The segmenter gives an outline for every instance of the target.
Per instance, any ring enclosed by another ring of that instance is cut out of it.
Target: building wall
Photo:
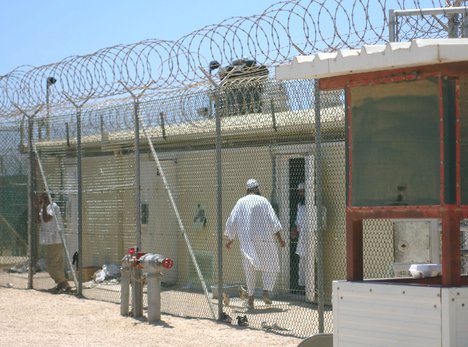
[[[175,260],[176,266],[168,272],[163,280],[172,283],[187,283],[191,286],[201,286],[189,249],[193,251],[208,287],[217,281],[217,206],[216,153],[214,149],[201,150],[165,151],[158,154],[163,170],[162,174],[158,169],[151,152],[142,147],[141,162],[141,203],[147,205],[148,220],[142,224],[142,251],[160,253]],[[84,245],[83,266],[100,266],[105,263],[119,263],[129,247],[136,245],[134,153],[122,153],[117,151],[110,155],[87,157],[83,158],[83,239]],[[261,193],[270,200],[275,197],[283,227],[283,237],[289,241],[289,192],[296,187],[289,187],[288,159],[317,155],[313,144],[289,144],[285,145],[260,145],[249,147],[225,147],[222,151],[222,217],[223,233],[225,223],[236,201],[245,194],[247,180],[252,177],[259,181]],[[343,142],[322,143],[322,197],[327,210],[327,221],[324,233],[324,293],[331,298],[331,280],[345,278],[346,265],[345,242],[345,157]],[[51,187],[66,196],[66,232],[73,248],[77,246],[76,211],[75,158],[59,159],[47,156],[44,162]],[[393,263],[392,224],[380,221],[365,224],[365,257],[371,264],[365,270],[365,277],[377,277],[381,274],[387,275],[389,266]],[[224,283],[229,284],[245,283],[238,240],[230,251],[223,249],[223,263]],[[289,290],[290,279],[289,246],[281,250],[282,274],[277,282],[277,291]],[[198,223],[194,221],[199,210],[204,210],[206,223]],[[177,208],[176,214],[164,184],[164,175]],[[227,240],[223,237],[223,246]]]

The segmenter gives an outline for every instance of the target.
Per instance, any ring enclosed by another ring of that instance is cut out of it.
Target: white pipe
[[[129,312],[130,280],[130,256],[126,255],[122,260],[121,275],[121,302],[120,306],[121,310],[120,311],[122,316],[129,316]]]
[[[147,253],[143,255],[138,259],[140,265],[142,265],[146,273],[158,272],[162,270],[162,268],[170,269],[173,265],[173,261],[170,259],[159,254]]]
[[[161,320],[161,276],[162,276],[160,272],[156,272],[152,273],[147,273],[147,289],[148,311],[148,318],[147,318],[149,322],[157,321]]]
[[[173,267],[173,261],[170,259],[158,254],[146,253],[138,259],[139,264],[143,267],[143,272],[146,273],[147,283],[148,314],[148,321],[159,321],[161,318],[161,279],[162,275],[160,271],[164,268],[169,269]]]

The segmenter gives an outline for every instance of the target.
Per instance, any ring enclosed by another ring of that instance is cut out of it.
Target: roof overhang
[[[341,50],[329,53],[320,53],[313,55],[295,57],[291,63],[276,66],[276,80],[317,79],[354,74],[419,66],[468,61],[468,38],[461,39],[417,39],[410,42],[394,42],[383,45],[366,45],[358,50]]]

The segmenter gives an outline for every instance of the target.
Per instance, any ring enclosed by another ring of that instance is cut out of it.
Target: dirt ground
[[[120,306],[112,303],[78,298],[72,295],[62,294],[56,295],[34,290],[17,289],[0,287],[0,330],[2,346],[43,346],[47,345],[78,346],[148,346],[261,346],[297,346],[302,340],[298,338],[279,335],[274,333],[220,323],[212,320],[181,318],[163,314],[160,322],[152,323],[120,315]]]

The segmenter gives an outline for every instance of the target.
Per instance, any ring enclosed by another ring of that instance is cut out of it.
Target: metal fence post
[[[393,9],[390,9],[389,12],[389,25],[388,23],[389,29],[389,42],[396,42],[397,40],[396,34],[398,29],[397,26],[397,18]]]
[[[324,254],[323,249],[324,242],[323,227],[323,215],[324,213],[322,201],[322,179],[321,168],[322,164],[321,143],[321,110],[319,82],[316,78],[314,86],[315,136],[316,151],[315,156],[315,185],[316,193],[315,193],[317,213],[317,253],[316,257],[317,263],[317,293],[318,307],[319,333],[324,333],[324,268],[323,270],[324,263],[323,258]]]
[[[136,195],[135,199],[136,217],[136,245],[139,251],[141,251],[141,217],[141,188],[140,165],[140,141],[139,118],[139,100],[135,98],[134,103],[134,136],[135,158],[135,191]]]
[[[464,38],[468,38],[468,13],[465,13],[463,17],[462,28],[462,37]]]
[[[218,268],[218,282],[217,286],[218,290],[218,319],[221,319],[223,315],[223,305],[222,300],[224,287],[223,278],[223,232],[222,209],[222,157],[221,134],[221,115],[219,111],[219,89],[223,81],[219,84],[215,83],[211,76],[211,66],[210,69],[210,74],[205,71],[201,66],[201,70],[214,87],[214,105],[216,132],[216,152],[217,184],[217,246]],[[234,68],[231,73],[236,70]],[[230,75],[228,74],[225,79]]]
[[[459,36],[459,29],[461,22],[460,24],[459,18],[459,14],[457,14],[455,13],[448,16],[448,37],[451,38],[458,38]]]
[[[140,173],[140,143],[139,120],[139,103],[138,98],[134,98],[134,136],[135,158],[135,205],[136,221],[135,219],[136,227],[136,243],[137,251],[141,251],[141,199],[140,195],[141,193],[140,180],[141,182]],[[143,289],[142,282],[138,279],[141,279],[141,269],[134,269],[135,278],[133,282],[134,286],[132,292],[134,306],[132,308],[134,317],[139,317],[143,316]]]
[[[83,267],[83,224],[82,222],[83,218],[82,207],[83,209],[82,200],[82,167],[81,144],[81,108],[77,108],[76,119],[77,133],[76,137],[77,137],[76,151],[77,159],[77,213],[78,223],[77,227],[78,235],[78,253],[81,257],[81,262],[80,260],[77,266],[82,269]],[[83,271],[79,271],[78,280],[78,290],[77,292],[79,296],[82,296]]]
[[[134,102],[133,106],[134,134],[135,160],[134,158],[135,172],[135,208],[136,244],[137,252],[141,251],[142,246],[141,227],[141,187],[140,136],[140,119],[139,115],[140,109],[139,97],[151,86],[153,82],[149,83],[143,87],[139,95],[135,95],[130,88],[121,81],[119,82],[129,93],[132,97]],[[142,273],[140,269],[134,269],[133,273],[134,277],[132,294],[133,302],[133,313],[134,317],[139,317],[143,316],[143,287],[141,279],[141,275]]]
[[[29,161],[28,184],[28,206],[29,210],[28,217],[28,254],[29,262],[28,281],[27,288],[32,290],[33,286],[33,276],[34,272],[31,270],[34,268],[36,260],[36,237],[35,228],[36,224],[35,217],[36,215],[34,199],[35,201],[35,179],[34,175],[35,169],[35,158],[33,148],[33,130],[34,122],[32,118],[28,118],[28,141]],[[23,144],[21,142],[20,146]]]
[[[77,279],[72,263],[70,265],[75,283],[77,282],[77,292],[78,296],[82,296],[83,269],[83,205],[82,168],[82,152],[81,147],[82,123],[81,125],[82,117],[81,110],[83,106],[93,95],[88,96],[81,104],[77,104],[70,96],[64,94],[70,103],[73,104],[76,109],[76,125],[77,129],[76,140],[77,172],[77,221],[78,243],[78,253],[81,259],[78,263],[79,274]],[[67,250],[66,253],[70,264],[70,257]]]
[[[215,104],[214,111],[215,109],[216,133],[216,146],[217,180],[217,227],[218,269],[218,319],[222,318],[223,309],[221,297],[222,298],[224,284],[223,283],[223,234],[222,211],[222,163],[221,132],[221,116],[219,111],[218,98],[218,87],[215,90]]]

